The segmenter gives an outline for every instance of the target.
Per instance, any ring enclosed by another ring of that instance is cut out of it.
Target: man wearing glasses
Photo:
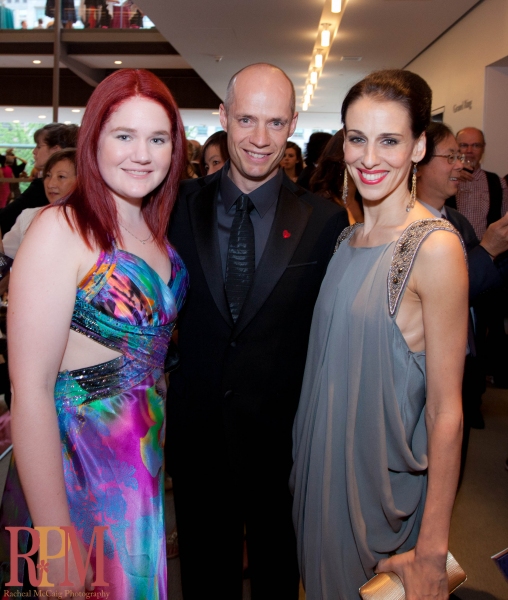
[[[488,227],[493,224],[496,229],[499,221],[508,211],[508,187],[505,180],[500,178],[497,174],[486,171],[481,168],[481,162],[485,148],[485,139],[482,131],[473,127],[468,127],[459,131],[456,137],[460,153],[464,153],[464,161],[455,198],[451,198],[447,205],[454,207],[469,220],[475,231],[477,238],[483,242],[484,235],[493,229]],[[479,299],[475,309],[477,318],[476,326],[478,353],[487,368],[487,372],[493,376],[495,387],[508,388],[508,379],[506,368],[508,357],[508,339],[504,330],[504,321],[506,310],[506,294],[501,291]],[[489,252],[496,265],[506,264],[506,252],[501,259]],[[476,426],[482,428],[484,419],[480,418]]]
[[[481,240],[488,226],[502,217],[508,211],[508,188],[506,181],[494,174],[481,169],[481,162],[485,148],[485,139],[482,131],[473,127],[468,127],[459,131],[456,137],[460,153],[464,154],[464,163],[456,196],[456,207],[471,223],[479,240]]]

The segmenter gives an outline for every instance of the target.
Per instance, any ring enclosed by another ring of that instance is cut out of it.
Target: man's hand
[[[458,175],[459,181],[465,182],[469,182],[473,181],[473,173],[463,168],[462,169]]]
[[[480,243],[481,246],[494,258],[500,254],[508,250],[508,212],[504,217],[493,223],[488,227]]]

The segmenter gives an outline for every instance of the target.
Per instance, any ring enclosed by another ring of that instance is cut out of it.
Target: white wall
[[[508,138],[504,136],[504,145],[497,134],[497,129],[508,130],[508,96],[504,100],[504,111],[493,114],[494,107],[503,103],[492,99],[492,89],[497,88],[496,94],[500,93],[504,87],[494,73],[487,103],[490,116],[487,120],[484,113],[486,106],[486,75],[487,67],[508,57],[508,0],[485,0],[423,54],[406,67],[422,76],[429,84],[433,91],[433,110],[444,105],[444,122],[456,132],[464,126],[475,126],[485,131],[487,146],[483,164],[486,169],[493,170],[501,175],[508,173]],[[465,108],[456,110],[461,104]]]

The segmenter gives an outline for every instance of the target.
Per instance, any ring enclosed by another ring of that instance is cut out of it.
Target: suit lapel
[[[198,254],[203,270],[205,278],[213,298],[221,314],[228,324],[233,327],[233,322],[225,294],[223,274],[219,248],[216,201],[220,180],[220,176],[208,185],[202,188],[193,196],[189,196],[188,205],[190,219]]]
[[[311,205],[303,201],[294,193],[283,184],[279,196],[276,212],[267,243],[255,274],[253,283],[232,334],[236,337],[248,324],[254,317],[266,301],[284,272],[292,257],[299,243],[305,229],[312,210]]]

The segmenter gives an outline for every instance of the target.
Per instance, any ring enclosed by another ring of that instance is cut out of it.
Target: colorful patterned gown
[[[168,247],[172,267],[171,278],[168,286],[144,260],[123,250],[115,249],[110,253],[102,252],[97,262],[79,285],[71,325],[72,329],[120,353],[119,357],[96,366],[58,374],[55,390],[55,400],[61,436],[65,481],[72,522],[85,546],[89,547],[94,526],[108,525],[105,537],[105,579],[110,586],[94,589],[108,591],[108,600],[145,600],[166,599],[167,591],[164,498],[163,448],[165,436],[165,400],[164,361],[177,313],[183,303],[188,285],[188,276],[183,262],[174,250]],[[92,566],[96,558],[92,553]]]

